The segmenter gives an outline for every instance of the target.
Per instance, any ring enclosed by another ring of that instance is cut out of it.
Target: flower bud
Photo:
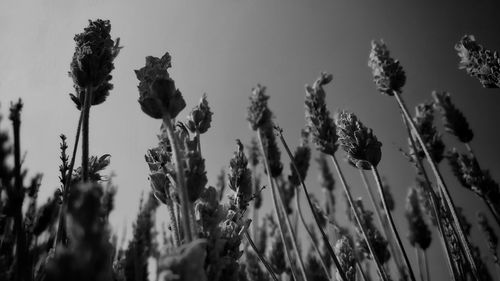
[[[371,52],[370,52],[368,65],[372,70],[373,78],[377,88],[382,93],[390,96],[394,95],[393,91],[400,92],[406,81],[406,75],[398,60],[393,59],[390,55],[390,53],[386,45],[383,41],[372,41],[371,44]]]
[[[150,56],[146,57],[146,65],[142,68],[135,71],[139,83],[138,87],[140,96],[138,100],[144,113],[148,114],[151,118],[159,119],[163,118],[166,114],[173,119],[183,110],[186,105],[181,93],[178,89],[176,89],[174,80],[170,78],[168,70],[171,66],[171,56],[167,53],[161,58],[159,58]]]
[[[377,166],[381,158],[381,144],[373,133],[371,129],[366,128],[358,119],[354,114],[344,111],[339,113],[337,120],[337,131],[341,147],[346,151],[348,161],[360,169],[370,170],[372,166]]]
[[[197,132],[201,134],[205,133],[210,127],[213,113],[212,113],[208,104],[207,97],[204,93],[199,104],[194,108],[192,110],[188,116],[187,127],[192,133]]]

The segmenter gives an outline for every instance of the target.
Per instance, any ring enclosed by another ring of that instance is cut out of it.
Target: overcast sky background
[[[111,19],[113,37],[120,37],[124,47],[116,60],[112,83],[116,86],[104,104],[93,107],[91,111],[91,155],[112,154],[110,170],[117,174],[115,182],[119,187],[112,223],[118,229],[134,220],[141,192],[149,189],[147,166],[144,162],[144,152],[157,143],[156,135],[161,123],[143,114],[138,103],[137,81],[133,70],[143,67],[147,55],[161,56],[167,51],[171,53],[173,66],[171,73],[189,106],[178,116],[183,120],[205,91],[214,113],[212,127],[201,139],[210,182],[214,185],[217,172],[227,164],[233,152],[236,137],[248,142],[252,135],[246,120],[246,110],[251,90],[258,82],[268,87],[271,108],[291,145],[297,144],[300,130],[304,123],[304,84],[313,82],[322,70],[334,75],[333,83],[326,87],[329,110],[346,109],[355,112],[366,125],[372,128],[383,145],[383,155],[379,170],[387,177],[396,200],[397,224],[403,234],[407,234],[407,224],[402,214],[407,188],[413,181],[413,169],[398,150],[406,147],[406,139],[395,101],[375,90],[367,63],[371,39],[384,38],[394,56],[400,60],[408,76],[403,95],[410,107],[429,99],[432,90],[449,90],[456,105],[464,111],[475,133],[472,144],[483,166],[490,168],[495,178],[500,181],[499,143],[500,91],[483,89],[478,82],[457,68],[458,58],[453,45],[465,34],[472,34],[489,49],[500,50],[500,5],[493,1],[441,1],[435,3],[420,1],[367,1],[363,4],[352,1],[147,1],[78,1],[49,0],[25,2],[1,1],[0,6],[0,111],[7,116],[9,102],[20,97],[25,101],[22,118],[22,149],[27,152],[25,163],[31,174],[41,171],[44,175],[40,198],[46,198],[58,186],[59,134],[66,133],[71,148],[79,113],[67,95],[72,91],[72,81],[67,75],[74,48],[73,36],[83,30],[89,19]],[[455,179],[445,172],[458,206],[466,206],[468,218],[475,222],[475,211],[486,209],[475,196],[458,185]],[[431,265],[434,276],[447,276],[437,236],[434,236]],[[344,164],[345,170],[357,195],[364,195],[356,170]],[[313,190],[317,174],[314,163],[307,179]],[[338,192],[338,218],[344,222],[344,205]],[[458,145],[452,137],[445,134],[444,139],[451,145]],[[473,238],[480,243],[478,230],[473,229]],[[0,128],[10,130],[10,125],[4,121]],[[448,171],[447,163],[441,163],[442,169]],[[270,201],[266,190],[266,209]]]

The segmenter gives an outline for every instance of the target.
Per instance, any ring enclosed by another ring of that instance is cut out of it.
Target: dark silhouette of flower
[[[373,78],[377,88],[382,93],[390,96],[394,95],[393,90],[400,93],[406,81],[406,75],[399,61],[392,58],[386,44],[382,41],[374,41],[371,42],[371,52],[370,52],[368,65],[372,70]]]

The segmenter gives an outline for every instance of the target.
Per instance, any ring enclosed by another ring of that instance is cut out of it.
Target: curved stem
[[[84,107],[81,109],[83,112],[82,145],[82,182],[88,181],[89,177],[89,128],[90,110],[92,102],[93,88],[90,86],[85,89]]]
[[[296,236],[294,232],[288,215],[284,206],[285,204],[280,190],[276,190],[278,191],[276,192],[273,191],[273,198],[276,194],[279,201],[278,203],[281,209],[281,211],[285,219],[286,226],[288,229],[290,236],[291,243],[293,248],[296,253],[299,266],[301,273],[303,276],[304,280],[307,280],[307,278],[303,261],[300,254],[300,251],[297,244]],[[275,183],[274,187],[278,186],[276,182]]]
[[[329,242],[329,240],[326,234],[322,228],[319,222],[318,214],[314,210],[313,204],[307,189],[295,163],[293,155],[290,150],[283,136],[282,132],[278,129],[280,139],[290,159],[292,166],[296,173],[301,183],[301,186],[306,196],[306,198],[316,224],[321,234],[324,243],[327,247],[328,252],[332,258],[342,280],[347,281],[348,279],[346,274],[342,268],[340,262],[335,254],[333,249]]]
[[[168,114],[164,114],[163,121],[164,125],[165,125],[172,149],[172,152],[175,160],[176,172],[177,181],[176,182],[178,190],[180,194],[182,217],[183,229],[184,233],[185,243],[188,243],[192,241],[193,237],[192,238],[190,219],[190,204],[184,177],[183,160],[181,157],[178,145],[177,136],[176,138],[171,120]]]
[[[252,248],[261,262],[266,268],[268,272],[274,281],[279,281],[272,269],[272,268],[269,263],[265,260],[263,256],[258,250],[256,246],[252,240],[248,232],[248,228],[245,232],[245,236],[247,239]]]
[[[285,235],[284,228],[282,224],[280,211],[278,208],[278,203],[276,199],[275,192],[274,183],[271,177],[270,172],[266,151],[265,151],[261,135],[261,129],[257,129],[257,134],[260,147],[263,156],[265,169],[267,172],[267,176],[271,191],[273,202],[273,206],[275,210],[277,218],[280,235],[284,245],[286,257],[287,257],[294,280],[298,280],[297,275],[294,270],[293,265],[293,261],[290,255],[289,246]]]
[[[378,272],[383,281],[387,281],[392,280],[388,276],[385,270],[379,260],[377,255],[375,253],[374,248],[371,241],[368,237],[366,233],[365,227],[362,223],[358,213],[355,207],[353,199],[342,172],[341,171],[336,158],[332,155],[330,155],[335,168],[340,179],[343,187],[350,206],[355,218],[356,222],[358,225],[364,240],[365,240],[368,247],[370,253],[375,263]]]
[[[308,227],[302,212],[302,209],[300,203],[300,190],[297,188],[295,201],[298,214],[301,221],[304,227],[314,249],[319,259],[328,279],[331,280],[330,271],[329,273],[328,267],[326,264],[317,244],[311,232]]]
[[[424,263],[424,267],[426,279],[426,281],[430,281],[431,280],[430,277],[429,265],[428,263],[427,252],[426,250],[422,250],[423,257]]]
[[[412,281],[416,281],[409,259],[402,243],[401,239],[397,230],[391,213],[387,206],[387,202],[384,189],[383,190],[381,179],[377,167],[372,165],[372,171],[377,183],[378,188],[380,197],[381,197],[384,210],[389,221],[389,224],[391,228],[393,236],[395,237],[399,249],[404,259],[405,265],[408,269],[409,275]]]
[[[427,148],[425,143],[408,111],[398,92],[397,91],[393,91],[396,100],[405,117],[420,145],[424,153],[429,164],[437,179],[438,185],[441,190],[447,206],[453,218],[454,226],[459,238],[461,247],[467,259],[470,266],[475,279],[479,281],[481,280],[479,276],[476,264],[470,248],[469,242],[467,238],[464,233],[463,227],[461,224],[452,199],[448,189],[438,168]]]

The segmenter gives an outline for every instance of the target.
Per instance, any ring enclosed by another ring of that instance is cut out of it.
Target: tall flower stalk
[[[426,143],[417,128],[415,123],[411,117],[407,108],[403,100],[400,95],[403,86],[406,80],[406,75],[398,60],[394,60],[390,55],[387,47],[384,42],[379,42],[373,41],[368,65],[371,67],[374,80],[378,90],[382,93],[394,97],[399,107],[403,113],[413,133],[418,141],[432,170],[436,177],[438,185],[443,195],[444,201],[452,216],[454,228],[458,235],[461,247],[468,261],[475,279],[480,280],[476,264],[473,257],[469,242],[460,223],[453,200],[432,155],[426,146]]]
[[[84,182],[88,180],[89,170],[89,125],[90,107],[101,103],[105,100],[113,86],[110,82],[111,78],[110,72],[115,68],[113,62],[120,50],[119,39],[113,41],[110,36],[111,26],[108,20],[98,20],[93,21],[89,20],[89,24],[82,33],[75,35],[74,39],[76,43],[75,51],[72,59],[71,66],[70,76],[73,80],[77,96],[72,96],[73,101],[82,112],[82,179]]]
[[[339,176],[351,209],[360,228],[362,235],[366,242],[370,252],[374,259],[379,274],[385,281],[390,280],[382,265],[375,254],[372,244],[367,235],[358,213],[355,207],[353,198],[338,164],[337,160],[334,155],[337,149],[337,141],[336,126],[334,120],[330,117],[330,113],[326,106],[325,96],[326,96],[323,86],[331,82],[333,78],[331,74],[322,73],[314,83],[312,87],[306,84],[305,111],[305,115],[308,129],[315,145],[318,150],[323,153],[330,156],[337,172]],[[334,262],[337,268],[343,281],[348,281],[346,273],[340,270],[342,268],[330,244],[326,235],[322,230],[318,218],[314,215],[315,220],[317,224],[328,251]],[[302,185],[311,210],[314,210],[305,186],[302,181]],[[291,153],[283,139],[282,141],[289,156],[293,159]]]
[[[135,71],[137,77],[140,82],[138,86],[140,95],[139,102],[144,113],[155,119],[162,119],[164,127],[166,131],[175,163],[176,177],[175,182],[180,196],[182,216],[183,235],[185,239],[184,243],[190,243],[193,239],[191,228],[191,205],[189,200],[184,171],[185,164],[181,156],[180,145],[178,138],[174,131],[174,125],[175,119],[180,112],[185,108],[186,104],[181,93],[175,86],[175,82],[169,75],[168,70],[171,66],[171,56],[166,52],[165,55],[160,58],[150,56],[146,57],[146,65],[142,68]]]
[[[395,225],[392,215],[387,205],[387,197],[383,187],[377,166],[381,158],[381,144],[374,135],[371,129],[366,128],[358,119],[354,114],[343,111],[339,113],[337,120],[337,132],[341,146],[345,150],[348,161],[352,163],[360,169],[371,170],[376,181],[380,198],[392,232],[393,237],[396,239],[398,249],[404,258],[405,266],[412,281],[416,281],[412,268],[398,232]]]
[[[266,88],[259,85],[253,89],[250,98],[250,105],[248,109],[248,114],[247,118],[251,127],[257,134],[261,152],[264,162],[264,167],[267,174],[269,184],[271,187],[271,193],[273,202],[273,206],[277,216],[280,235],[286,250],[285,251],[293,275],[295,280],[307,280],[304,266],[301,260],[299,251],[295,251],[300,267],[300,275],[296,274],[293,267],[294,264],[289,246],[289,238],[287,234],[292,234],[292,230],[288,221],[287,223],[288,231],[286,231],[283,221],[287,220],[283,202],[280,197],[281,205],[278,201],[274,178],[280,175],[282,171],[282,165],[280,161],[280,153],[278,149],[273,131],[272,113],[269,109],[267,103],[269,96],[265,94]],[[291,243],[295,244],[296,242],[293,236]],[[296,245],[291,245],[297,250]]]

